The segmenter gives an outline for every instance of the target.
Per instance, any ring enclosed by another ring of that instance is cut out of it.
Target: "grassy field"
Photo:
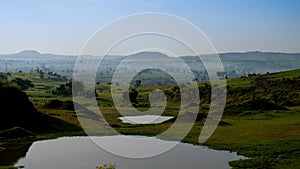
[[[226,106],[223,117],[218,127],[213,135],[205,144],[211,148],[234,151],[251,158],[249,159],[229,162],[233,168],[300,168],[300,70],[292,71],[261,75],[252,75],[248,77],[229,79],[227,81],[228,88]],[[69,106],[72,100],[71,96],[64,96],[54,95],[51,91],[66,83],[65,81],[58,81],[51,78],[51,76],[45,76],[44,79],[40,79],[37,74],[19,73],[13,73],[8,79],[12,79],[17,77],[31,80],[35,87],[25,90],[30,99],[39,111],[49,116],[59,119],[76,126],[80,127],[74,108]],[[161,133],[169,128],[173,124],[174,120],[170,120],[161,124],[143,125],[126,124],[121,122],[118,118],[120,115],[114,106],[111,96],[109,85],[99,84],[96,91],[98,95],[97,99],[100,109],[108,123],[116,130],[124,134],[154,136]],[[140,87],[136,89],[138,92],[136,108],[142,111],[148,110],[149,106],[148,96],[151,91],[158,88],[166,93],[168,101],[167,106],[162,115],[177,117],[180,107],[180,94],[176,89],[176,85],[167,85],[169,86],[149,87]],[[188,135],[184,138],[183,142],[198,144],[199,134],[206,119],[207,113],[209,109],[210,99],[210,87],[209,83],[199,83],[198,85],[201,96],[200,109],[197,120]],[[6,148],[5,143],[13,141],[18,142],[34,141],[34,140],[54,138],[67,135],[84,135],[84,132],[78,131],[66,130],[65,132],[38,134],[33,137],[9,139],[1,138],[0,150]],[[51,107],[50,103],[54,100],[61,100],[61,105],[57,107]],[[107,134],[103,123],[103,129],[98,133],[103,135]],[[91,125],[93,128],[93,120],[87,119]],[[183,126],[187,124],[182,123]]]

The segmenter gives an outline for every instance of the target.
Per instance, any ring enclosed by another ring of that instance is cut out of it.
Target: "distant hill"
[[[27,50],[23,51],[12,55],[19,55],[22,56],[20,55],[25,56],[30,56],[41,55],[38,51],[32,50]]]
[[[11,54],[0,54],[0,59],[4,59],[8,60],[9,59],[26,60],[51,60],[55,59],[62,60],[60,59],[75,60],[76,58],[76,56],[74,55],[59,55],[55,54],[41,53],[35,50],[25,50],[20,52]]]
[[[156,59],[154,60],[161,59],[167,59],[170,57],[162,53],[158,52],[139,52],[141,53],[137,53],[127,56],[128,57],[132,59],[144,59],[151,60]]]

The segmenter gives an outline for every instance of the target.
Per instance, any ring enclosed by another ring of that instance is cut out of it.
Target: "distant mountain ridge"
[[[221,58],[221,56],[225,56],[246,55],[265,55],[263,56],[270,55],[299,55],[300,58],[300,53],[296,53],[280,52],[271,52],[253,51],[246,51],[244,52],[227,52],[217,53]],[[46,56],[78,56],[76,55],[66,55],[47,53],[40,53],[39,51],[33,50],[25,50],[17,53],[3,54],[0,53],[0,56],[39,56],[37,55]],[[128,55],[128,56],[133,57],[148,57],[150,54],[151,56],[152,57],[171,57],[161,52],[149,52],[145,51],[147,52],[140,52]],[[125,57],[125,55],[113,55],[111,56],[120,57]],[[190,57],[194,57],[192,56],[186,55],[182,55],[178,57],[185,57],[189,56]],[[200,54],[204,56],[212,55],[213,54]]]

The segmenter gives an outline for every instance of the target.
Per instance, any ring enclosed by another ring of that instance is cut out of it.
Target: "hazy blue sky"
[[[266,51],[300,52],[300,1],[294,0],[197,0],[193,1],[157,0],[147,1],[135,0],[49,0],[0,0],[0,53],[13,53],[28,49],[38,50],[42,53],[73,54],[78,54],[78,53],[88,38],[99,28],[105,24],[122,16],[140,12],[161,12],[173,14],[186,19],[198,26],[211,40],[219,52],[236,51],[251,51],[255,50]]]

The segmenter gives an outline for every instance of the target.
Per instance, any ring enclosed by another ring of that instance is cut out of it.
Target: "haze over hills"
[[[236,77],[247,76],[248,74],[259,73],[276,72],[296,69],[300,68],[300,53],[263,52],[255,51],[250,52],[236,52],[220,53],[219,56],[223,64],[227,77]],[[70,79],[72,76],[77,57],[78,56],[49,54],[45,54],[32,50],[27,50],[13,54],[0,54],[0,72],[16,72],[20,71],[27,72],[34,72],[38,69],[44,72],[55,72]],[[100,65],[98,75],[100,83],[109,83],[115,69],[125,57],[123,56],[105,56]],[[207,79],[204,66],[198,56],[180,56],[181,59],[190,67],[198,81],[206,81]],[[128,57],[133,60],[139,58],[150,60],[153,62],[160,62],[166,66],[166,70],[171,65],[174,58],[158,52],[142,52],[133,54]],[[202,56],[204,59],[210,57],[210,53]],[[180,65],[176,66],[180,72]]]
[[[240,60],[238,61],[264,59],[262,58],[269,59],[289,59],[287,60],[294,59],[299,59],[300,55],[300,53],[295,53],[273,52],[269,52],[253,51],[249,51],[247,52],[234,52],[218,53],[219,57],[223,60],[230,59],[236,59]],[[43,59],[49,60],[56,59],[68,59],[73,60],[77,59],[77,55],[63,55],[47,53],[41,53],[35,50],[25,50],[17,53],[7,54],[0,54],[0,59],[6,59],[4,60],[15,59],[21,59],[19,60],[28,59],[36,59],[37,57],[42,60]],[[140,53],[136,53],[129,55],[127,55],[133,58],[144,58],[161,59],[171,57],[166,54],[165,54],[158,52],[138,52]],[[105,57],[119,58],[123,58],[127,56],[122,55],[109,55]],[[190,58],[189,59],[196,57],[194,56],[185,55],[181,56],[177,56],[184,59]],[[207,57],[208,57],[213,54],[203,54],[200,56]]]
[[[7,59],[5,60],[14,59],[26,60],[37,59],[43,59],[47,60],[58,59],[71,59],[70,57],[74,57],[75,60],[75,55],[61,55],[45,53],[41,53],[35,50],[25,50],[17,53],[7,54],[0,54],[0,59]]]

